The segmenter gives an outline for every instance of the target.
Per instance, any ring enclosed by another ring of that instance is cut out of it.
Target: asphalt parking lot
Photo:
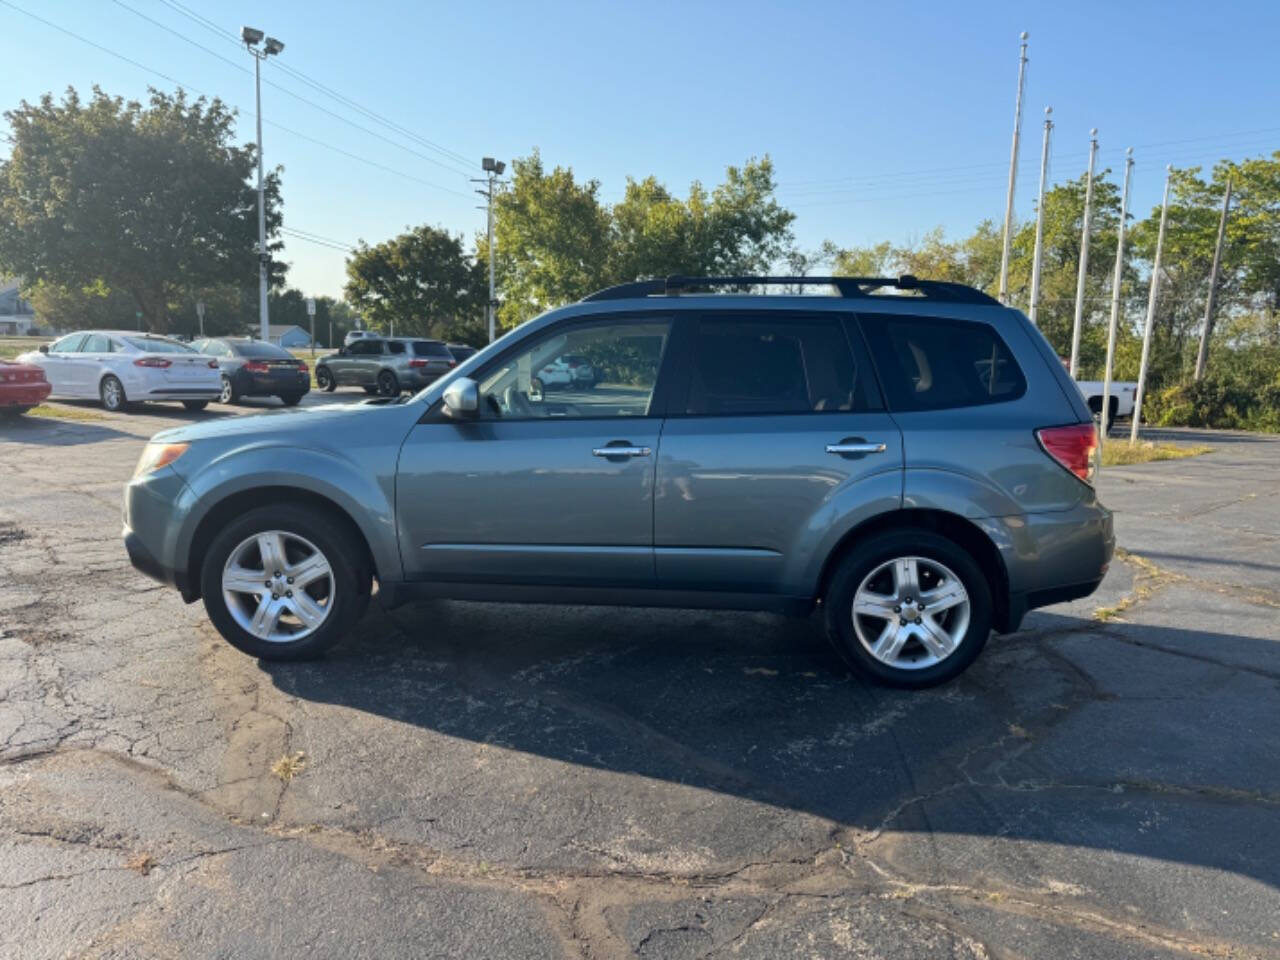
[[[815,623],[755,614],[427,603],[371,613],[327,661],[297,665],[259,664],[221,642],[197,606],[132,571],[119,540],[121,487],[151,432],[202,416],[159,407],[80,422],[32,418],[0,428],[0,956],[746,957],[1015,958],[1280,957],[1280,438],[1176,433],[1216,447],[1203,458],[1107,470],[1100,484],[1125,551],[1097,596],[1031,614],[1020,634],[996,638],[960,681],[922,694],[877,689],[850,678],[828,651]],[[363,394],[342,392],[305,403],[352,402]]]

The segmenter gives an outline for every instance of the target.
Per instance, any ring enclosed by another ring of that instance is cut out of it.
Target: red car
[[[0,359],[0,417],[20,415],[43,401],[51,393],[51,386],[47,381],[43,370],[36,365],[12,362]]]

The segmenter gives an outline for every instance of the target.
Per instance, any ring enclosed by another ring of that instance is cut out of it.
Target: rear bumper
[[[43,380],[33,382],[15,383],[11,382],[0,384],[0,407],[30,407],[38,404],[48,397],[51,391],[51,385]]]
[[[193,399],[214,400],[219,398],[221,394],[221,386],[212,387],[206,386],[182,387],[162,387],[148,391],[145,395],[145,399],[157,400],[168,399]]]
[[[241,370],[232,380],[238,395],[251,397],[260,396],[304,395],[311,390],[311,374],[291,373],[286,375],[276,374],[255,375]]]

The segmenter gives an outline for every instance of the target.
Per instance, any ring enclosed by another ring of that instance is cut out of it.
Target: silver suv
[[[318,360],[315,372],[317,388],[331,392],[339,385],[361,386],[367,393],[394,397],[405,390],[416,391],[430,384],[457,365],[457,361],[444,342],[432,339],[363,337]]]
[[[375,580],[384,606],[422,595],[459,599],[760,609],[805,615],[817,610],[836,650],[856,671],[886,683],[921,688],[954,677],[976,658],[991,631],[1015,631],[1027,609],[1090,594],[1105,574],[1114,548],[1112,520],[1091,487],[1094,431],[1089,411],[1045,340],[1022,314],[964,286],[917,279],[671,278],[613,287],[523,324],[414,397],[324,408],[293,417],[240,417],[156,434],[125,491],[125,543],[135,566],[205,603],[209,618],[230,643],[252,656],[281,660],[316,655],[341,638],[364,612]],[[593,388],[535,389],[538,371],[563,356],[581,357],[593,369]],[[837,296],[707,294],[709,288],[825,283]]]

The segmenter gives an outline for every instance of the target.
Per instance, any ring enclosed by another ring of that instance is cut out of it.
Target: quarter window
[[[861,382],[843,329],[838,319],[821,317],[781,317],[775,320],[727,317],[701,319],[693,346],[693,358],[686,412],[691,415],[719,415],[786,414],[863,411],[869,408],[867,392]]]
[[[488,419],[643,417],[649,414],[664,352],[669,338],[669,320],[636,322],[591,324],[559,328],[537,338],[531,345],[504,359],[480,377],[481,416]],[[590,368],[591,377],[578,376],[564,358],[569,355]]]
[[[891,408],[902,411],[943,409],[988,404],[1016,399],[1026,391],[1025,377],[1001,337],[986,323],[907,316],[878,315],[861,317]]]

